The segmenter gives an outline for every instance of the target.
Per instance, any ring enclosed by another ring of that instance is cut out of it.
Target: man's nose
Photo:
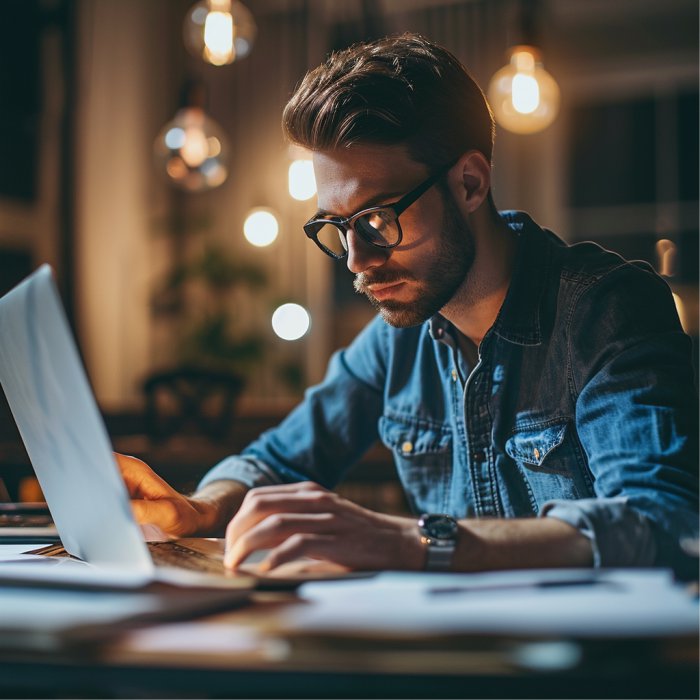
[[[355,233],[353,229],[347,229],[346,238],[348,250],[347,259],[347,267],[352,273],[357,274],[365,271],[371,268],[380,266],[385,263],[388,258],[391,254],[391,250],[379,248],[368,243]]]

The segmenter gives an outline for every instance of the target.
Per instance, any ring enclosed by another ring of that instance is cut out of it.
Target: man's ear
[[[479,151],[472,150],[463,154],[449,172],[448,178],[449,186],[458,205],[466,215],[476,211],[487,199],[491,184],[491,166],[484,154]]]

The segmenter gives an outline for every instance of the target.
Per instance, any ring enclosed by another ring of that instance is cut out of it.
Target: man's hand
[[[303,557],[321,560],[355,570],[405,569],[418,571],[424,567],[426,555],[415,519],[380,514],[363,508],[311,482],[268,486],[250,490],[226,531],[225,566],[236,569],[254,550],[267,549],[271,550],[260,566],[264,572]],[[576,528],[555,518],[531,518],[509,519],[460,519],[457,546],[451,568],[456,571],[478,571],[508,568],[587,567],[593,565],[591,544]]]
[[[223,531],[223,526],[243,498],[246,488],[236,482],[213,482],[209,488],[191,497],[187,497],[175,490],[142,461],[136,458],[115,453],[117,462],[130,495],[132,508],[137,521],[142,524],[152,523],[156,525],[168,535],[178,537],[198,534],[203,535],[215,534],[217,528]]]
[[[261,570],[269,570],[288,562],[304,557],[328,561],[355,570],[406,569],[420,569],[423,565],[425,553],[421,545],[416,520],[377,513],[363,508],[312,482],[259,487],[249,491],[236,515],[227,527],[225,565],[230,568],[236,568],[253,552],[260,549],[272,550],[261,564]]]

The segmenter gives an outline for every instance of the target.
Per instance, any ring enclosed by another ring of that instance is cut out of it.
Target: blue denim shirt
[[[698,405],[694,387],[690,340],[682,331],[669,287],[646,263],[630,263],[590,242],[568,246],[520,212],[503,212],[503,216],[519,239],[511,284],[498,317],[480,345],[478,361],[473,368],[459,350],[455,328],[439,315],[420,326],[397,330],[376,317],[347,348],[333,355],[324,382],[308,390],[302,403],[277,427],[265,433],[237,456],[224,460],[206,475],[201,485],[219,479],[234,479],[251,486],[310,479],[332,488],[378,437],[392,451],[399,475],[413,512],[445,512],[457,517],[556,517],[577,527],[592,542],[595,566],[671,566],[679,571],[690,564],[678,542],[698,536]]]

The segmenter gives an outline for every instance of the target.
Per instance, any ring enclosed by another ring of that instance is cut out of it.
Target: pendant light
[[[555,80],[543,67],[541,50],[537,46],[534,29],[537,0],[522,0],[520,7],[521,11],[520,24],[521,42],[508,50],[508,64],[496,72],[490,82],[487,93],[497,123],[509,131],[520,134],[534,133],[543,130],[553,122],[558,113],[560,101],[560,90]]]
[[[215,66],[227,65],[247,56],[252,49],[257,33],[257,27],[252,14],[244,4],[238,0],[201,0],[190,9],[185,18],[183,26],[183,37],[185,45],[190,53]]]
[[[192,192],[200,192],[216,188],[226,180],[228,173],[228,142],[223,130],[204,110],[205,96],[204,87],[199,81],[187,84],[183,92],[182,105],[172,120],[165,124],[155,139],[154,150],[157,166],[162,169],[173,184],[182,189]]]

